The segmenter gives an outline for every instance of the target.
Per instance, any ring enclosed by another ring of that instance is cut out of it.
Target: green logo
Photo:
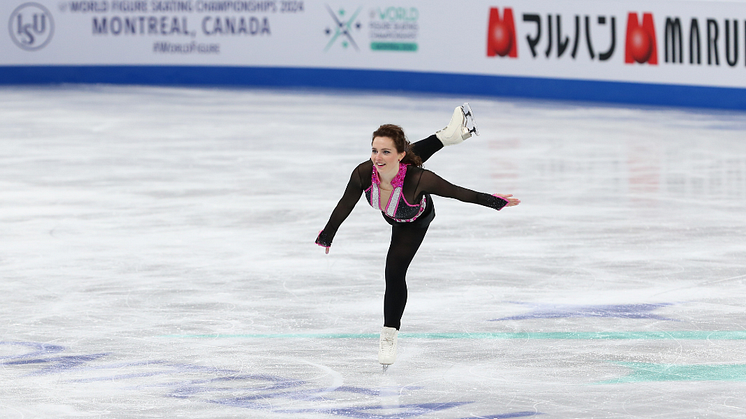
[[[362,9],[363,8],[359,8],[347,19],[347,11],[342,8],[335,13],[328,4],[326,7],[335,22],[334,29],[327,27],[325,31],[326,35],[332,37],[323,51],[327,51],[339,40],[342,47],[346,49],[351,45],[357,50],[360,51],[352,36],[353,27],[357,31],[361,30],[362,24],[357,19],[357,17]]]
[[[370,22],[369,26],[371,42],[370,47],[372,51],[407,52],[416,52],[418,48],[417,40],[419,28],[418,24],[419,14],[419,10],[414,7],[400,7],[393,6],[389,7],[370,9]]]
[[[419,12],[417,8],[391,7],[383,9],[379,8],[374,12],[380,20],[393,22],[400,21],[408,21],[413,22],[418,20],[419,16]]]
[[[395,51],[412,52],[416,52],[419,46],[415,43],[408,43],[386,42],[371,42],[371,50],[376,51]]]

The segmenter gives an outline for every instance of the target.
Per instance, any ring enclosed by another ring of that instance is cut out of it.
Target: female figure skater
[[[477,133],[476,126],[470,129],[467,125],[473,125],[470,107],[466,104],[456,108],[448,126],[427,138],[412,144],[408,142],[401,127],[389,124],[382,125],[373,133],[371,158],[357,166],[353,171],[344,193],[331,215],[328,222],[315,241],[328,252],[338,228],[351,212],[363,192],[372,207],[382,212],[384,220],[392,226],[391,241],[386,260],[385,274],[384,323],[381,333],[379,349],[379,361],[385,368],[395,361],[398,332],[407,299],[406,272],[424,238],[430,222],[436,217],[431,194],[482,205],[498,210],[506,206],[516,206],[521,202],[510,195],[493,195],[474,191],[451,184],[434,173],[422,168],[422,163],[446,145],[457,144]]]

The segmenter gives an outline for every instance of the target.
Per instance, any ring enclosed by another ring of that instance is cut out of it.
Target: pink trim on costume
[[[415,207],[418,205],[413,205],[409,203],[406,199],[406,198],[402,193],[402,198],[405,204],[410,207]]]
[[[413,222],[426,210],[426,198],[424,195],[419,205],[419,210],[417,214],[410,219],[399,219],[394,217],[398,209],[400,202],[403,200],[406,205],[410,207],[417,207],[417,205],[413,205],[408,202],[404,196],[403,191],[403,185],[407,170],[408,164],[401,164],[398,172],[391,182],[393,189],[384,209],[381,205],[380,179],[377,172],[377,168],[374,164],[371,176],[371,186],[363,192],[371,191],[369,203],[372,207],[382,211],[390,218],[398,222]],[[397,197],[393,211],[389,211],[392,200],[395,196]],[[373,201],[374,197],[377,202],[377,208]],[[373,196],[376,192],[376,197]]]
[[[417,220],[424,212],[426,208],[427,204],[427,200],[425,195],[423,195],[422,199],[421,199],[418,212],[412,218],[408,219],[403,219],[395,218],[392,216],[388,217],[398,222],[413,222]],[[409,207],[418,207],[415,205],[411,205],[407,202],[403,195],[401,197]]]
[[[391,183],[393,190],[389,198],[389,202],[387,203],[386,210],[389,215],[393,217],[396,213],[400,202],[400,198],[403,198],[403,185],[404,179],[406,175],[407,169],[408,164],[400,164],[399,170],[396,176],[392,179]],[[395,194],[397,198],[392,212],[390,209],[391,201]]]
[[[319,243],[315,242],[315,245],[316,243],[319,247],[323,247],[327,249],[331,248],[329,247],[331,246],[325,246]],[[317,240],[318,240],[318,236],[324,231],[322,230],[320,230],[317,236]]]
[[[400,167],[398,172],[396,176],[392,179],[391,184],[394,188],[403,186],[404,179],[406,175],[407,169],[408,164],[400,164]]]
[[[511,202],[507,199],[497,194],[493,194],[492,196],[499,198],[506,202],[506,204],[510,203]]]
[[[374,163],[371,178],[371,191],[369,204],[374,208],[378,210],[383,211],[380,206],[381,202],[380,191],[379,187],[381,182],[377,172],[377,168]]]
[[[398,207],[400,191],[401,189],[396,187],[395,186],[393,190],[392,190],[390,195],[385,206],[385,209],[381,209],[386,212],[385,213],[389,214],[391,211],[390,206],[392,205],[392,201],[396,195],[395,207],[393,211],[393,214],[395,214]],[[379,189],[379,197],[380,195],[380,187]]]
[[[377,168],[374,163],[373,167],[371,179],[373,184],[380,184],[380,180],[378,176],[377,169]]]
[[[396,176],[392,179],[391,183],[392,187],[402,186],[403,184],[404,178],[406,174],[408,164],[400,164],[399,170]],[[377,168],[374,164],[373,167],[371,179],[373,183],[380,185],[380,180],[377,172]]]
[[[400,188],[399,196],[403,196],[401,190],[407,170],[408,164],[400,164],[400,166],[397,175],[392,179],[391,184],[393,189],[384,208],[381,208],[381,203],[382,205],[380,188],[374,188],[377,193],[377,198],[378,204],[377,209],[383,211],[388,214],[392,199],[397,194],[395,189]],[[379,186],[381,182],[377,172],[377,168],[374,164],[371,176],[372,188],[373,184]],[[396,201],[396,206],[393,210],[393,214],[395,214],[399,204],[399,198]],[[373,202],[368,202],[374,207]]]
[[[371,206],[372,207],[380,210],[380,192],[379,187],[377,183],[372,183],[370,187],[364,191],[364,193],[370,191],[369,196],[370,199],[368,201]]]

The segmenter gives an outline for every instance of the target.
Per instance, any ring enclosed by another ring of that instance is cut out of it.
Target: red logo
[[[647,63],[653,65],[658,65],[657,54],[657,45],[653,17],[652,13],[644,13],[641,24],[636,13],[630,12],[628,16],[625,53],[625,63]]]
[[[501,20],[498,8],[491,8],[490,12],[487,39],[487,57],[493,57],[496,55],[503,57],[507,55],[512,58],[517,58],[517,45],[514,20],[512,8],[504,8],[503,17]]]

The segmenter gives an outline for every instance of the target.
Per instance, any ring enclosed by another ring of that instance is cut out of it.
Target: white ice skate
[[[446,146],[458,144],[469,138],[473,135],[479,135],[472,111],[468,103],[455,108],[455,109],[449,124],[444,128],[436,133],[437,138]]]
[[[384,326],[381,331],[380,337],[379,356],[379,363],[382,364],[385,372],[389,365],[393,364],[395,362],[397,350],[397,344],[398,330],[394,328]]]

